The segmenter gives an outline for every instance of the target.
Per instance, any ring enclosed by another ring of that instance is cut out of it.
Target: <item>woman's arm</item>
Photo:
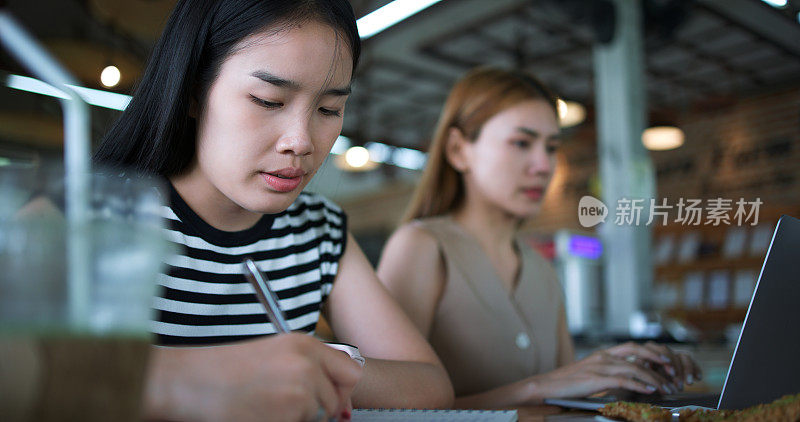
[[[562,367],[571,364],[575,361],[574,350],[574,344],[571,335],[568,330],[568,326],[566,318],[565,307],[563,300],[560,309],[558,324],[558,342],[559,340],[557,367]]]
[[[437,243],[434,237],[416,224],[410,223],[399,228],[391,237],[384,248],[377,271],[378,277],[425,338],[429,337],[432,323],[446,283],[446,269]]]
[[[650,369],[627,359],[623,356],[635,355],[642,360],[661,364],[665,361],[656,354],[642,346],[630,343],[610,349],[599,351],[582,360],[558,368],[549,372],[532,376],[514,383],[473,395],[458,397],[455,403],[457,408],[490,408],[540,404],[546,398],[584,397],[599,392],[611,389],[624,389],[644,394],[650,394],[655,392],[670,393],[668,379]]]
[[[445,370],[435,353],[403,311],[391,297],[378,280],[371,266],[353,238],[349,234],[346,250],[339,263],[339,270],[326,307],[327,317],[338,340],[358,346],[362,354],[367,357],[363,375],[353,394],[353,402],[356,407],[374,407],[423,408],[451,407],[453,399],[453,389]]]

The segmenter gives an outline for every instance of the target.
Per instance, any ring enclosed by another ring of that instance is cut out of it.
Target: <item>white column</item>
[[[647,152],[641,142],[641,133],[645,127],[646,111],[646,93],[644,81],[643,41],[640,0],[613,0],[616,14],[615,38],[608,44],[595,44],[594,56],[599,164],[602,185],[602,200],[609,208],[609,218],[598,228],[604,247],[604,264],[605,308],[607,328],[614,332],[627,332],[630,315],[634,312],[647,308],[653,275],[650,253],[651,229],[646,225],[650,198],[654,197],[654,181],[653,168]],[[644,199],[640,225],[616,225],[614,221],[617,202],[621,198]]]

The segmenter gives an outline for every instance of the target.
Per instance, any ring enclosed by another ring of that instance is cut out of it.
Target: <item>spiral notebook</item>
[[[431,410],[409,409],[354,409],[352,416],[352,422],[369,422],[373,421],[386,422],[427,421],[436,422],[516,422],[518,419],[516,410],[501,410],[497,411],[487,410]]]

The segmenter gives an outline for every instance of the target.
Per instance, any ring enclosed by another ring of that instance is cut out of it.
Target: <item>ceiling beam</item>
[[[749,33],[760,39],[773,45],[787,55],[800,61],[800,25],[760,1],[748,0],[698,0],[695,5],[723,19],[731,25]]]

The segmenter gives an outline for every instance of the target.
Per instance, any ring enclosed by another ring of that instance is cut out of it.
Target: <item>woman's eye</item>
[[[341,111],[337,109],[330,109],[322,107],[320,108],[319,109],[320,113],[327,116],[333,116],[340,117],[341,115]]]
[[[270,101],[261,99],[252,95],[251,96],[251,100],[257,104],[264,107],[270,109],[274,109],[279,108],[284,105],[282,104],[284,103]]]
[[[558,149],[560,145],[556,144],[548,144],[546,147],[546,149],[547,153],[551,154],[556,152]]]
[[[526,149],[530,147],[531,143],[530,141],[524,140],[515,140],[511,142],[514,146],[522,149]]]

